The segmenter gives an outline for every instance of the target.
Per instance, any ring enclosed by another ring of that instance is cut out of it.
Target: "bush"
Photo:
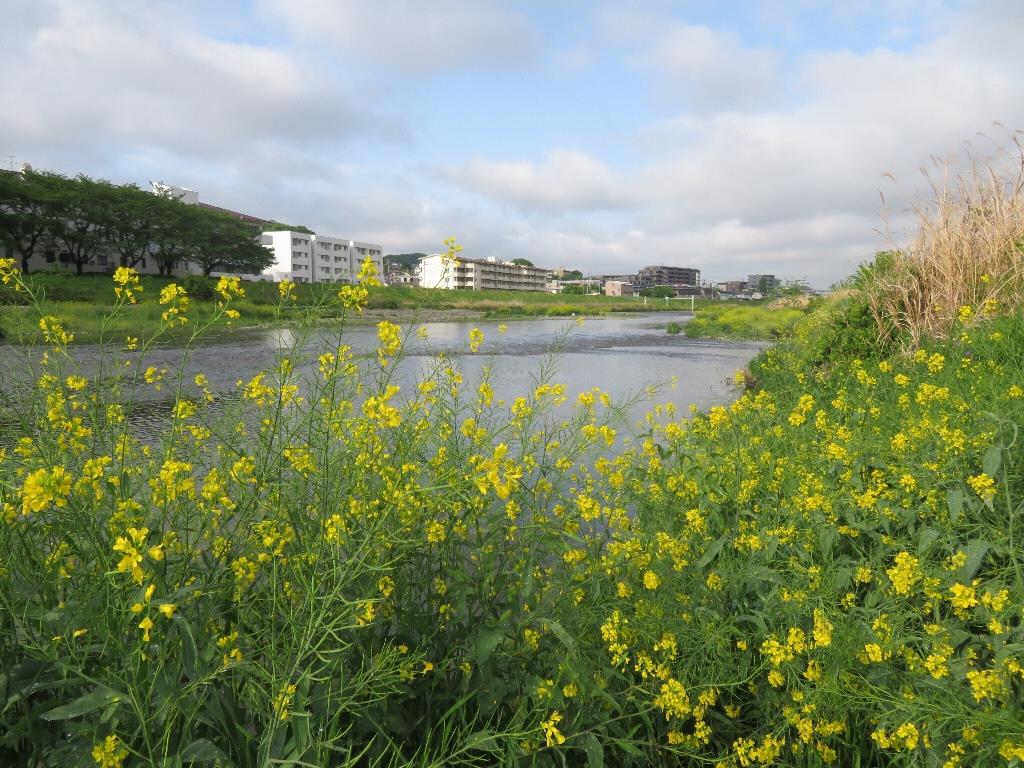
[[[198,301],[211,301],[216,295],[215,288],[216,280],[202,275],[189,274],[181,278],[178,282],[186,291],[191,299]]]
[[[675,335],[681,333],[682,327],[679,323],[675,322],[670,322],[667,326],[666,330],[668,334]]]

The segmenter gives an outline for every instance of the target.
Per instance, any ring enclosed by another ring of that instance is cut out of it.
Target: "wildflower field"
[[[310,357],[300,340],[217,409],[204,377],[149,367],[144,353],[165,333],[191,328],[197,343],[207,324],[228,318],[243,295],[237,280],[221,279],[216,312],[196,326],[186,291],[174,284],[149,297],[125,268],[111,283],[115,317],[137,301],[158,306],[161,326],[147,338],[113,337],[103,367],[87,376],[75,365],[72,333],[50,315],[36,318],[48,346],[27,363],[35,387],[0,406],[20,437],[0,452],[0,763],[25,766],[504,765],[1016,765],[1024,760],[1024,667],[1021,425],[1024,421],[1024,318],[994,294],[956,311],[941,335],[923,336],[913,349],[832,344],[873,317],[856,295],[813,311],[736,381],[744,390],[730,406],[685,415],[654,405],[644,434],[629,435],[612,400],[598,389],[570,393],[546,367],[533,390],[510,402],[496,401],[489,380],[464,381],[455,359],[439,357],[412,393],[391,382],[409,331],[382,321],[375,353],[359,357],[345,346],[344,321],[366,302],[366,287],[346,285],[336,297],[336,338]],[[162,434],[144,439],[132,432],[131,405],[143,389],[159,389],[173,400]],[[0,277],[11,290],[28,292],[20,274],[5,262]],[[466,339],[467,354],[487,354],[487,339],[477,330]],[[282,283],[280,312],[295,300],[291,285]],[[573,415],[556,420],[551,411],[568,401]]]

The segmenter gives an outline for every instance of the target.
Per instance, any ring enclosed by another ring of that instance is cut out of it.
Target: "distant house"
[[[614,280],[607,280],[604,285],[604,294],[607,296],[613,296],[617,297],[630,296],[634,295],[635,291],[634,286],[629,282]]]

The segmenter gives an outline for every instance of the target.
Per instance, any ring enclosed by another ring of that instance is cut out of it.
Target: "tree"
[[[231,216],[207,209],[195,208],[199,215],[190,250],[187,259],[201,268],[203,276],[209,276],[213,270],[232,272],[258,274],[275,262],[272,250],[261,245],[253,238],[250,225]]]
[[[571,283],[563,285],[561,293],[568,295],[586,295],[586,289],[584,285]]]
[[[151,253],[157,265],[159,275],[169,276],[178,260],[186,257],[196,248],[197,238],[197,231],[200,227],[201,209],[176,199],[156,195],[152,195],[155,202],[154,209],[155,216],[151,229]]]
[[[67,184],[59,185],[53,206],[47,206],[46,219],[49,233],[62,247],[65,258],[76,266],[76,274],[83,274],[85,265],[92,262],[97,254],[106,244],[103,222],[109,215],[109,182],[93,180],[81,174]]]
[[[0,239],[11,243],[20,259],[22,272],[29,273],[29,263],[37,248],[46,241],[50,229],[49,209],[56,203],[57,191],[68,181],[58,174],[40,173],[27,169],[19,173],[0,172]]]
[[[520,257],[512,259],[511,263],[523,266],[531,267],[535,266],[533,262],[525,258]]]
[[[164,210],[160,197],[144,191],[133,185],[115,186],[111,192],[111,203],[105,223],[105,236],[111,247],[118,253],[121,266],[136,267],[146,256],[151,254],[156,229]]]

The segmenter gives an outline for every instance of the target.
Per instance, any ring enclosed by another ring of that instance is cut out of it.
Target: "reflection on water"
[[[679,384],[673,389],[666,387],[652,400],[629,409],[628,417],[634,425],[654,403],[672,403],[682,410],[692,404],[702,409],[731,399],[735,395],[725,381],[736,369],[744,367],[764,345],[759,343],[698,340],[665,333],[669,321],[686,322],[688,315],[658,314],[588,318],[580,327],[567,318],[542,318],[504,321],[508,330],[499,333],[499,321],[436,322],[424,324],[425,340],[415,333],[419,325],[407,329],[406,359],[399,363],[391,378],[406,392],[442,353],[460,365],[467,387],[475,387],[485,366],[490,366],[495,398],[509,401],[532,390],[545,359],[558,365],[554,379],[567,385],[571,401],[578,392],[598,386],[618,401],[629,399],[650,386],[666,385],[675,377]],[[186,382],[199,372],[206,374],[212,390],[225,394],[234,391],[238,379],[247,379],[275,364],[275,356],[300,341],[293,330],[287,328],[244,333],[185,352],[182,348],[160,348],[148,353],[145,364],[175,372],[183,365]],[[350,345],[357,354],[372,354],[377,344],[375,326],[354,326],[341,331],[318,328],[294,356],[298,366],[312,372],[319,352],[342,344]],[[8,393],[30,385],[31,377],[18,379],[19,358],[38,358],[39,352],[0,346],[0,383]],[[168,389],[156,394],[144,386],[145,407],[134,408],[133,422],[142,433],[157,427],[167,414]],[[101,355],[97,346],[73,346],[71,352],[90,378],[100,373]],[[487,337],[478,354],[468,354],[467,339],[471,328],[479,327]],[[117,357],[137,360],[131,353],[118,353]]]

